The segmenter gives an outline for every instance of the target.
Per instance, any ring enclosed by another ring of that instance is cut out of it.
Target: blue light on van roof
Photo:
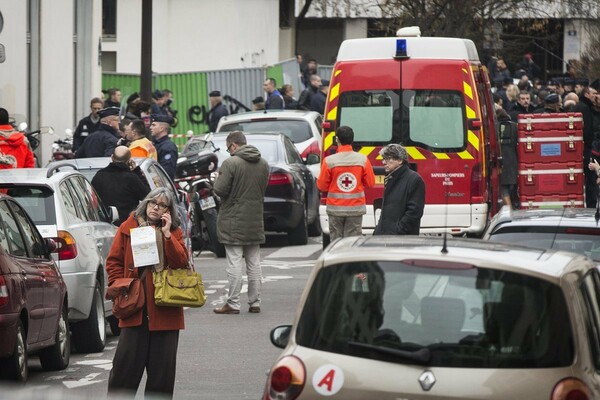
[[[396,59],[403,59],[408,58],[407,51],[407,43],[406,39],[397,39],[396,42],[396,53],[394,57]]]

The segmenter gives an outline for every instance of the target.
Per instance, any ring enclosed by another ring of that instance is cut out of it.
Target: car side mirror
[[[283,325],[275,327],[270,334],[270,339],[273,345],[279,348],[285,348],[288,344],[292,326],[290,325]]]
[[[314,153],[311,153],[307,155],[306,163],[307,165],[311,165],[320,163],[320,157],[318,154]]]
[[[42,256],[49,259],[51,258],[51,254],[57,250],[57,243],[51,238],[44,238],[43,242],[42,244],[38,243],[34,243],[32,247],[33,255],[37,257],[38,256]]]
[[[108,210],[110,221],[110,223],[114,223],[113,224],[119,220],[119,214],[117,208],[114,206],[110,206],[109,205]]]

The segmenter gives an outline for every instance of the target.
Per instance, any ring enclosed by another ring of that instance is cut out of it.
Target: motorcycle
[[[217,217],[221,199],[215,193],[213,187],[218,161],[215,145],[210,142],[212,149],[203,148],[199,150],[192,150],[182,153],[177,162],[175,183],[188,195],[188,213],[190,217],[192,250],[198,252],[209,249],[219,257],[225,257],[225,246],[217,241]]]
[[[53,142],[52,147],[52,156],[51,161],[56,161],[69,159],[73,159],[75,155],[72,150],[73,144],[73,133],[71,129],[65,129],[66,138],[64,140],[58,139]]]

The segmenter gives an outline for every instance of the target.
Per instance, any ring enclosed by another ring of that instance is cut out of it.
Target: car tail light
[[[210,190],[206,188],[202,188],[204,189],[200,189],[198,193],[200,198],[205,198],[209,196],[210,196]]]
[[[287,173],[273,173],[269,175],[268,185],[291,185],[293,181],[291,174]]]
[[[67,260],[74,259],[78,255],[77,248],[75,239],[69,232],[60,230],[58,232],[58,238],[54,238],[57,244],[57,251],[59,260]]]
[[[265,391],[264,399],[292,400],[297,398],[303,390],[306,380],[306,374],[305,367],[301,360],[294,356],[286,356],[279,360],[271,370],[267,380],[267,385]]]
[[[592,398],[591,392],[587,385],[579,379],[575,378],[566,378],[557,383],[552,392],[551,400],[591,400]]]
[[[302,160],[306,160],[307,156],[312,153],[319,155],[320,155],[320,149],[317,142],[315,141],[314,141],[302,152],[301,157],[304,159]]]
[[[484,193],[484,181],[482,173],[481,164],[477,163],[479,164],[474,165],[471,174],[471,204],[484,203],[483,191]]]
[[[3,276],[0,276],[0,306],[6,305],[8,303],[9,299],[9,294],[5,279]]]

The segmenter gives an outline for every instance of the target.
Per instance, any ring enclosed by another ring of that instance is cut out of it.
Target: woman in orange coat
[[[131,316],[119,321],[119,325],[122,329],[119,342],[115,354],[108,384],[109,394],[127,393],[134,396],[146,368],[147,373],[146,394],[157,394],[172,398],[174,388],[179,330],[184,328],[183,308],[179,307],[166,307],[156,306],[154,302],[154,287],[152,277],[152,268],[168,266],[175,269],[188,267],[188,255],[183,239],[183,235],[175,205],[175,199],[167,188],[156,188],[150,192],[128,219],[119,227],[107,259],[106,267],[110,286],[117,278],[127,277],[142,278],[146,296],[145,306]],[[141,226],[154,226],[157,230],[157,237],[162,237],[164,253],[158,266],[134,267],[130,231]]]

